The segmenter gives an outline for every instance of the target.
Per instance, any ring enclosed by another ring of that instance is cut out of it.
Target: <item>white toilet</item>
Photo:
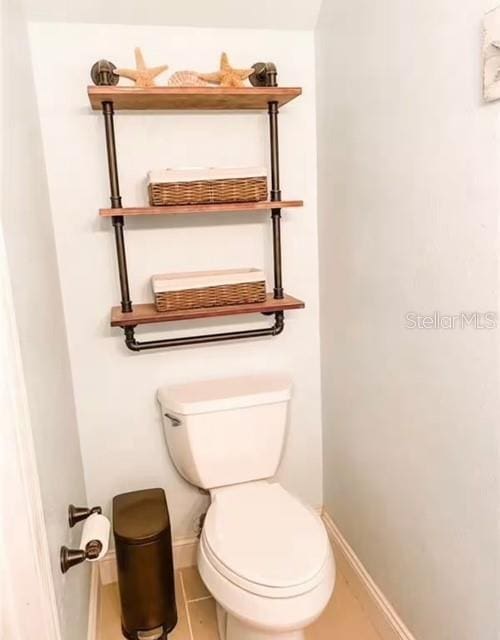
[[[335,565],[325,528],[319,516],[286,491],[273,477],[280,462],[285,436],[288,403],[291,396],[291,383],[289,377],[278,375],[260,375],[171,386],[159,391],[168,448],[178,471],[187,481],[210,492],[211,504],[206,515],[198,553],[198,568],[203,580],[217,602],[217,616],[221,640],[303,640],[305,628],[321,614],[331,596],[335,581]]]

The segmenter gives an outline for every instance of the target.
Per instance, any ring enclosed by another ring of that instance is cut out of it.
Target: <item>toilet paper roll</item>
[[[102,558],[107,552],[109,547],[110,527],[110,521],[103,515],[95,513],[90,515],[85,521],[83,528],[80,545],[80,549],[84,550],[90,541],[98,540],[102,545],[102,549],[97,558],[88,560],[94,562]]]

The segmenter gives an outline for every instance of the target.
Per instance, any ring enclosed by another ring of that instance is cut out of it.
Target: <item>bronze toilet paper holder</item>
[[[102,543],[98,540],[92,540],[87,543],[85,549],[71,549],[63,545],[60,550],[60,567],[63,574],[67,572],[72,567],[82,563],[86,560],[93,560],[99,557],[102,550]],[[102,508],[98,506],[90,508],[84,507],[80,507],[70,504],[68,508],[68,522],[70,529],[78,523],[87,519],[91,514],[102,514]]]

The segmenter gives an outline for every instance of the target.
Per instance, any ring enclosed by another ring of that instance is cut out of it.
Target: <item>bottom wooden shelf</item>
[[[111,314],[111,327],[122,327],[194,319],[246,314],[257,314],[305,308],[304,302],[286,294],[283,299],[275,299],[272,293],[267,293],[266,302],[208,308],[201,308],[177,311],[161,312],[156,311],[155,305],[151,303],[134,305],[132,312],[126,313],[122,312],[121,307],[112,307]]]

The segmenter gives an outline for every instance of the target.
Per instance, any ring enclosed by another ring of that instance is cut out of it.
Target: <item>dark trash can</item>
[[[117,495],[113,500],[113,529],[116,551],[119,590],[121,605],[121,618],[123,635],[130,640],[153,640],[166,637],[173,629],[177,623],[171,531],[168,509],[165,494],[162,489],[149,489]]]

